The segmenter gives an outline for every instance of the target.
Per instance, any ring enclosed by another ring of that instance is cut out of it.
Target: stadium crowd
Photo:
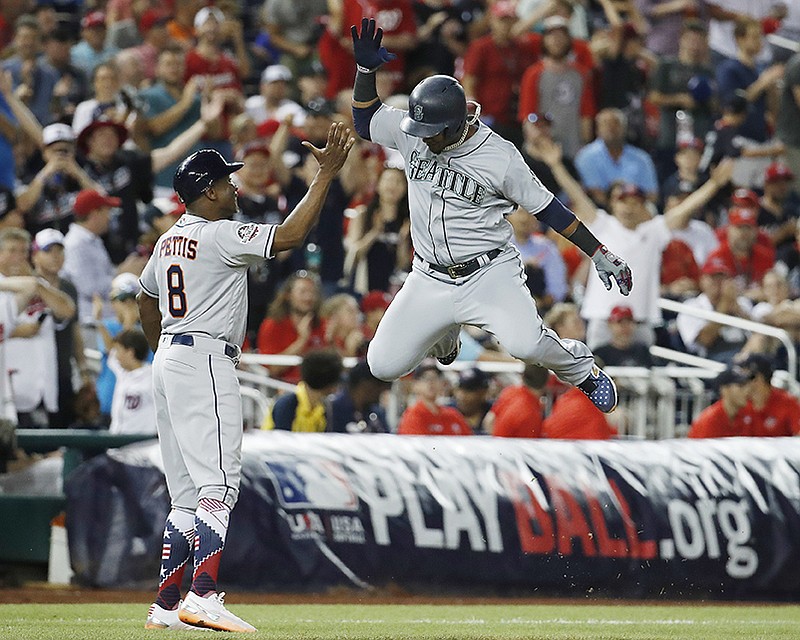
[[[589,273],[590,261],[521,209],[509,217],[531,291],[546,322],[563,337],[584,338],[608,366],[650,366],[649,345],[658,344],[723,362],[728,366],[717,382],[729,426],[692,430],[693,435],[790,435],[800,430],[800,418],[770,428],[769,407],[798,401],[759,387],[775,365],[786,368],[786,352],[772,340],[682,314],[665,317],[657,306],[660,295],[800,333],[800,63],[800,4],[770,0],[221,0],[18,0],[4,3],[0,23],[0,323],[2,340],[3,438],[19,426],[109,426],[114,431],[151,428],[129,414],[153,408],[137,399],[147,392],[148,355],[143,352],[134,300],[138,276],[156,240],[185,210],[172,193],[172,177],[179,160],[200,147],[246,163],[236,175],[241,221],[278,222],[301,200],[314,173],[314,160],[300,141],[322,144],[332,121],[352,122],[350,102],[354,71],[349,26],[373,16],[384,31],[384,45],[399,56],[377,71],[378,90],[387,103],[407,108],[407,92],[422,78],[439,73],[458,77],[470,99],[480,103],[482,121],[516,144],[534,174],[631,266],[637,283],[629,299],[607,291]],[[249,272],[249,316],[245,352],[304,356],[300,367],[269,367],[270,376],[301,385],[276,401],[264,427],[311,431],[391,431],[379,402],[385,387],[362,363],[343,375],[341,357],[362,356],[378,322],[411,267],[413,251],[403,159],[376,144],[360,140],[327,197],[320,221],[302,249],[280,255]],[[482,433],[526,437],[612,437],[617,431],[582,395],[562,388],[554,405],[542,411],[541,391],[560,384],[533,366],[512,386],[477,369],[466,369],[450,392],[438,369],[425,363],[405,383],[412,398],[396,429],[401,433]],[[464,327],[462,361],[510,360],[485,333]],[[98,348],[104,356],[99,377],[86,366],[84,347]],[[439,401],[452,391],[451,407]]]

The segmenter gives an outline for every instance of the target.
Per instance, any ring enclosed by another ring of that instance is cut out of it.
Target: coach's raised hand
[[[327,141],[324,149],[319,149],[306,140],[302,143],[315,157],[319,165],[319,173],[327,178],[333,178],[341,169],[356,139],[351,135],[351,130],[341,123],[334,123],[329,128]]]
[[[373,73],[383,64],[396,58],[396,54],[391,53],[381,45],[383,30],[377,27],[374,18],[362,18],[360,34],[355,25],[351,26],[351,34],[353,41],[354,57],[358,71],[362,73]]]
[[[632,288],[632,274],[630,269],[626,262],[614,254],[609,251],[605,245],[601,245],[592,256],[592,260],[597,270],[598,275],[608,291],[612,288],[612,278],[616,281],[620,291],[624,295],[629,295]]]

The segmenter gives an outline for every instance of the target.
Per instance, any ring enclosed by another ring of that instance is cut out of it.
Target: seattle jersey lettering
[[[190,260],[195,260],[197,253],[197,249],[198,243],[196,239],[190,239],[184,236],[175,235],[166,237],[161,240],[158,253],[159,257],[170,256],[184,257]]]
[[[436,159],[420,158],[419,151],[413,150],[410,156],[408,165],[409,169],[408,180],[429,182],[474,204],[481,204],[487,192],[487,187],[461,172],[446,166],[439,165]]]

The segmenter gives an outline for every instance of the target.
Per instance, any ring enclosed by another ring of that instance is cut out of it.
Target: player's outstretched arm
[[[597,218],[596,208],[583,190],[565,168],[562,162],[560,147],[555,143],[545,143],[539,148],[543,158],[551,169],[559,184],[571,199],[574,213],[565,208],[556,197],[538,217],[570,241],[592,259],[599,277],[608,291],[612,288],[612,280],[616,281],[622,295],[628,295],[632,287],[632,273],[625,261],[609,251],[583,223],[590,224]]]
[[[380,66],[396,57],[396,55],[387,51],[381,44],[383,33],[382,29],[376,27],[375,19],[362,18],[360,32],[354,24],[351,28],[354,55],[357,69],[353,93],[352,104],[354,127],[357,133],[364,139],[370,140],[369,124],[372,117],[381,105],[376,86],[375,73]]]
[[[300,246],[311,229],[317,222],[331,183],[341,169],[355,141],[351,134],[351,130],[341,123],[333,123],[329,129],[325,148],[320,150],[307,141],[302,143],[315,157],[319,165],[317,172],[310,185],[307,193],[285,220],[276,228],[272,251],[279,252]]]

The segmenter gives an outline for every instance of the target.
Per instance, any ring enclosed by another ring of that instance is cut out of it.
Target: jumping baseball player
[[[617,404],[616,388],[611,378],[596,366],[591,351],[581,341],[561,339],[540,319],[534,302],[526,288],[523,265],[517,250],[511,245],[512,227],[505,217],[519,205],[563,235],[591,257],[606,288],[611,289],[613,279],[626,296],[632,287],[632,275],[626,263],[610,252],[530,171],[516,148],[478,120],[479,110],[469,116],[463,87],[452,77],[439,75],[425,79],[414,88],[409,99],[409,112],[383,105],[376,92],[375,71],[394,56],[381,46],[382,33],[373,20],[364,18],[359,32],[356,26],[351,28],[357,70],[353,95],[354,127],[362,138],[399,150],[405,159],[411,214],[411,233],[415,254],[412,272],[386,312],[369,347],[367,359],[374,376],[387,381],[409,373],[429,352],[446,365],[455,359],[460,348],[458,337],[460,325],[469,324],[488,330],[515,358],[547,367],[565,381],[581,388],[602,412],[612,412]]]
[[[316,224],[330,185],[342,166],[355,140],[343,124],[331,125],[324,150],[303,142],[320,165],[305,196],[281,225],[233,222],[238,207],[236,189],[229,175],[243,167],[243,163],[227,163],[218,152],[206,149],[192,154],[177,168],[172,185],[188,210],[158,241],[140,279],[142,290],[137,298],[144,332],[154,353],[153,372],[157,427],[172,509],[166,519],[158,595],[148,614],[146,628],[184,628],[189,625],[224,631],[254,632],[255,628],[228,611],[217,588],[218,567],[225,541],[230,512],[237,501],[241,466],[242,420],[239,388],[235,370],[245,332],[247,309],[247,266],[275,256],[278,252],[300,246],[310,229]],[[180,586],[185,567],[193,556],[194,568],[191,590],[181,602]]]

